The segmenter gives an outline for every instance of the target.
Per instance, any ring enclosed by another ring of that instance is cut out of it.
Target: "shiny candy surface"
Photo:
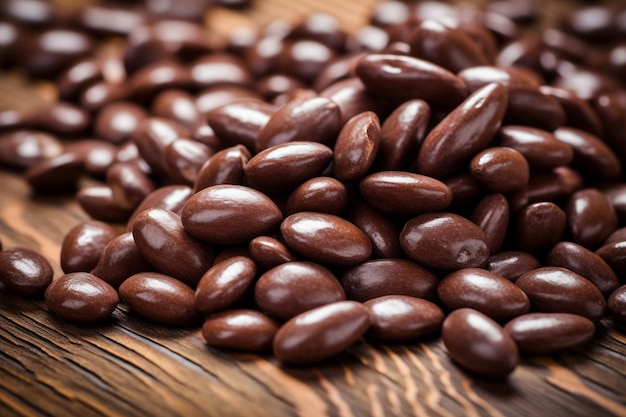
[[[53,313],[69,321],[84,324],[91,324],[101,322],[108,318],[118,305],[119,297],[116,290],[110,285],[96,276],[86,272],[73,272],[55,279],[48,287],[45,293],[46,304]]]
[[[443,342],[451,358],[462,367],[478,375],[493,378],[503,378],[514,370],[519,361],[518,349],[513,339],[503,328],[494,321],[478,311],[467,308],[462,308],[449,314],[443,322],[442,333]]]
[[[354,343],[366,332],[370,324],[369,311],[363,304],[352,301],[341,301],[319,307],[296,316],[283,325],[275,336],[273,343],[273,353],[281,362],[298,364],[315,363],[336,355]]]

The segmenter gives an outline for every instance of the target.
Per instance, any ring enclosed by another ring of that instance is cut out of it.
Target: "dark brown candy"
[[[263,352],[271,350],[274,337],[280,326],[278,322],[264,314],[255,310],[236,309],[215,314],[209,317],[202,326],[202,335],[207,345],[223,349],[247,352]]]
[[[234,56],[223,54],[204,55],[189,66],[189,73],[192,85],[196,88],[200,89],[224,85],[249,86],[252,82],[252,77],[247,68],[241,60]]]
[[[135,242],[142,255],[159,271],[178,279],[192,287],[196,285],[204,273],[211,267],[213,260],[213,252],[211,247],[204,242],[196,239],[186,233],[179,216],[167,210],[152,208],[142,212],[134,219],[132,231]]]
[[[197,192],[184,205],[181,214],[183,224],[186,231],[194,237],[211,243],[226,244],[246,243],[255,237],[268,234],[277,229],[282,219],[282,214],[276,204],[265,195],[251,188],[237,185],[216,185]]]
[[[519,362],[519,355],[517,346],[509,334],[499,325],[494,321],[478,311],[468,308],[464,308],[454,311],[447,316],[443,323],[442,330],[443,343],[453,361],[469,371],[481,376],[495,378],[504,378],[513,371]]]
[[[54,77],[74,62],[86,56],[94,49],[94,43],[90,36],[84,33],[70,29],[56,28],[50,28],[24,40],[22,47],[18,52],[21,59],[21,63],[32,75],[47,78]]]
[[[505,117],[505,124],[530,126],[549,131],[552,131],[565,123],[565,114],[561,106],[557,100],[543,93],[538,88],[516,87],[510,87],[509,92],[507,110]]]
[[[534,355],[544,355],[581,346],[589,342],[595,334],[595,326],[592,321],[579,315],[564,313],[530,313],[515,318],[505,325],[505,329],[515,341],[519,349],[523,353]]]
[[[78,272],[88,272],[95,268],[106,245],[117,236],[115,229],[106,223],[99,221],[86,221],[75,226],[67,233],[63,239],[60,256],[61,267],[65,273]]]
[[[521,153],[511,148],[505,147],[493,147],[485,149],[474,156],[470,162],[469,168],[471,173],[478,181],[482,185],[490,191],[500,193],[518,190],[522,188],[527,184],[530,174],[529,164]]]
[[[167,168],[164,155],[166,147],[174,141],[179,138],[188,136],[188,131],[177,123],[168,119],[154,117],[150,117],[141,122],[133,134],[132,138],[138,148],[139,154],[148,164],[153,171],[158,175],[163,176],[167,176]]]
[[[196,106],[202,115],[206,116],[213,110],[219,107],[241,100],[261,100],[262,97],[257,93],[246,87],[231,85],[221,85],[204,89],[196,95]]]
[[[473,211],[470,220],[477,225],[484,231],[487,238],[490,254],[494,254],[498,252],[503,244],[507,234],[510,213],[509,204],[503,194],[490,194],[481,199]]]
[[[410,100],[396,108],[387,118],[382,125],[380,132],[380,141],[379,148],[374,165],[378,169],[382,171],[387,170],[401,170],[407,168],[420,143],[421,143],[426,133],[431,114],[430,108],[426,102],[422,100]]]
[[[421,99],[425,101],[432,107],[439,109],[451,109],[458,105],[467,95],[467,89],[463,81],[447,70],[435,64],[414,57],[386,54],[372,54],[366,56],[359,61],[356,67],[356,73],[369,91],[374,95],[394,102],[399,104],[412,99]]]
[[[446,270],[450,271],[470,267],[480,267],[485,263],[489,255],[489,249],[486,236],[481,228],[465,218],[453,213],[430,213],[418,216],[408,221],[405,225],[400,235],[400,243],[406,254],[421,265],[438,270]]]
[[[280,227],[281,235],[288,247],[295,252],[323,265],[344,266],[355,265],[368,259],[372,252],[372,246],[366,234],[349,221],[334,215],[314,212],[299,212],[291,215],[284,219]]]
[[[556,244],[560,241],[566,226],[566,213],[555,204],[550,202],[529,204],[518,214],[517,223],[517,240],[519,248],[532,254],[540,254],[549,251]]]
[[[132,231],[132,226],[136,217],[145,210],[152,208],[157,208],[167,210],[179,215],[185,202],[189,199],[193,193],[190,187],[183,185],[171,185],[158,188],[146,196],[135,210],[127,223],[127,231]]]
[[[390,295],[402,295],[431,300],[435,299],[438,279],[436,275],[412,261],[404,259],[394,259],[388,258],[368,261],[345,271],[341,277],[341,282],[345,290],[348,299],[364,302],[373,298]]]
[[[153,268],[138,249],[134,239],[132,233],[124,233],[109,242],[104,248],[97,265],[91,272],[115,288],[118,288],[122,282],[132,275],[142,272],[151,270]]]
[[[409,217],[425,213],[444,210],[449,206],[452,200],[452,194],[450,190],[444,183],[428,176],[401,171],[383,171],[366,176],[359,184],[359,188],[364,199],[372,206],[382,211],[396,216]]]
[[[94,219],[107,222],[122,223],[126,221],[132,214],[131,210],[120,208],[113,199],[113,192],[111,188],[107,186],[89,186],[78,191],[76,198],[80,206],[88,215]]]
[[[212,149],[206,145],[200,142],[191,139],[179,138],[166,147],[164,153],[165,163],[167,170],[169,179],[174,183],[189,184],[193,184],[201,168],[214,153]]]
[[[188,88],[191,83],[189,69],[175,62],[165,61],[161,61],[147,65],[130,75],[126,83],[128,97],[136,101],[143,102],[147,102],[153,99],[158,93],[167,89]]]
[[[79,10],[75,18],[76,22],[81,28],[97,34],[106,36],[115,35],[123,36],[127,35],[135,28],[145,23],[146,17],[141,11],[135,9],[114,5],[90,5]]]
[[[452,174],[477,153],[489,144],[501,123],[506,109],[507,93],[506,88],[499,84],[492,83],[476,91],[446,117],[428,134],[421,147],[418,154],[416,164],[419,173],[437,178],[444,178]]]
[[[527,312],[530,307],[530,301],[524,292],[510,281],[492,272],[477,268],[464,268],[456,271],[446,276],[439,284],[437,288],[438,299],[449,309],[470,308],[479,311],[494,320],[504,322]]]
[[[116,160],[118,153],[118,148],[109,142],[95,139],[86,139],[70,143],[65,147],[65,152],[73,154],[83,162],[84,168],[86,173],[96,178],[104,178],[108,169]]]
[[[581,315],[595,322],[603,318],[606,310],[606,305],[604,297],[598,288],[590,281],[576,273],[567,269],[559,267],[543,267],[525,273],[516,280],[515,284],[527,294],[533,309],[540,312],[563,313],[569,313]]]
[[[130,307],[131,311],[152,322],[163,325],[185,327],[197,324],[200,318],[194,307],[194,291],[182,282],[167,275],[151,272],[144,272],[132,276],[125,280],[119,288],[119,293],[123,301]]]
[[[551,249],[546,262],[547,265],[561,267],[568,269],[584,277],[590,281],[607,297],[619,286],[619,280],[615,273],[603,259],[598,255],[582,246],[572,242],[560,242]]]
[[[288,262],[279,265],[265,272],[256,283],[254,289],[254,295],[256,303],[262,310],[271,316],[284,320],[288,320],[299,314],[317,307],[346,299],[345,293],[341,285],[332,272],[320,265],[308,262]]]
[[[594,177],[594,179],[611,180],[617,179],[621,173],[621,164],[617,157],[608,145],[600,139],[588,133],[573,128],[561,127],[554,132],[554,136],[560,141],[571,146],[574,153],[574,157],[572,166],[589,175]]]
[[[333,157],[333,168],[336,178],[341,181],[349,182],[358,180],[365,176],[371,167],[377,154],[380,141],[380,122],[375,113],[368,111],[353,117],[344,125],[339,134],[335,143]]]
[[[202,166],[196,175],[196,179],[194,185],[194,193],[206,188],[215,185],[225,184],[242,185],[244,176],[244,168],[251,156],[250,151],[242,145],[236,145],[236,146],[224,149],[216,153],[207,160]]]
[[[63,154],[44,160],[32,166],[26,171],[25,176],[27,182],[36,192],[45,193],[50,192],[67,191],[75,188],[79,178],[84,172],[84,163],[76,154],[68,153]]]
[[[576,171],[566,166],[560,166],[551,171],[538,173],[531,176],[525,190],[526,197],[529,203],[544,202],[557,202],[562,199],[570,196],[583,186],[583,180],[580,174]]]
[[[541,264],[537,258],[527,252],[515,251],[503,251],[490,256],[484,268],[513,282],[515,282],[522,274],[541,267]]]
[[[569,164],[573,160],[574,154],[572,147],[568,144],[559,140],[552,134],[546,131],[529,127],[511,125],[513,126],[504,126],[499,129],[496,140],[498,146],[508,147],[516,150],[522,154],[526,160],[531,170],[535,171],[552,169],[560,166]]]
[[[59,96],[62,100],[74,101],[83,90],[94,83],[103,80],[102,63],[99,59],[87,58],[76,63],[63,72],[57,81],[58,82]]]
[[[341,51],[344,47],[346,40],[346,34],[341,28],[339,20],[333,15],[327,13],[317,12],[306,16],[301,23],[293,28],[289,33],[289,38],[300,39],[313,39],[324,44],[337,51]]]
[[[298,39],[300,40],[286,41],[277,60],[277,72],[284,73],[292,76],[306,84],[313,82],[319,73],[326,64],[335,57],[335,52],[328,46],[318,41],[311,39]]]
[[[372,111],[381,117],[386,113],[386,104],[378,100],[368,92],[366,88],[359,78],[352,77],[335,82],[320,92],[320,96],[325,97],[333,101],[339,107],[340,113],[340,127],[344,125],[353,117],[361,113],[368,111]]]
[[[440,21],[432,20],[425,20],[415,29],[411,36],[410,42],[411,48],[411,55],[416,57],[433,63],[445,68],[453,73],[457,73],[466,68],[489,64],[489,60],[480,48],[478,44],[466,33],[461,30],[446,25]]]
[[[117,162],[110,167],[107,171],[107,185],[112,189],[112,198],[117,207],[127,210],[134,210],[148,194],[154,190],[155,186],[151,179],[143,173],[137,165],[127,162]]]
[[[281,242],[274,238],[267,236],[260,236],[251,240],[248,247],[251,256],[256,264],[263,269],[267,270],[288,262],[293,262],[297,260],[294,254]]]
[[[277,359],[284,363],[301,364],[308,364],[322,361],[338,354],[358,340],[367,330],[370,324],[369,310],[360,303],[352,301],[341,301],[315,308],[292,318],[280,328],[273,341],[273,352]]]
[[[208,121],[223,145],[230,146],[243,145],[249,150],[254,151],[260,130],[267,124],[269,120],[276,110],[275,106],[256,99],[241,99],[229,104],[216,108],[208,113]]]
[[[176,89],[167,89],[158,94],[152,102],[151,108],[154,116],[167,118],[175,121],[189,129],[191,129],[202,122],[202,117],[196,105],[194,97],[185,91]]]
[[[20,296],[31,298],[39,298],[43,296],[45,290],[52,281],[53,275],[53,270],[49,261],[38,253],[26,248],[12,248],[0,251],[0,282],[5,285],[8,290]]]
[[[82,108],[72,103],[59,101],[47,106],[37,111],[31,116],[35,126],[57,135],[70,136],[75,136],[83,134],[87,130],[91,123],[91,119],[88,113]]]
[[[605,195],[596,189],[585,189],[577,192],[572,195],[566,205],[567,223],[574,242],[591,249],[596,248],[601,245],[608,236],[617,228],[618,222],[617,216],[613,207]]]
[[[66,320],[81,324],[92,324],[101,322],[107,319],[115,309],[120,301],[117,291],[110,285],[93,274],[86,272],[74,272],[59,277],[50,284],[45,292],[45,298],[46,304],[51,312]]]
[[[405,256],[399,242],[399,237],[402,226],[379,211],[362,201],[357,201],[353,206],[347,218],[366,234],[372,244],[373,250],[373,256],[381,258],[399,258]]]
[[[570,90],[549,86],[541,86],[540,91],[558,101],[562,108],[565,114],[565,125],[573,127],[588,132],[593,135],[598,136],[602,136],[603,127],[600,119],[594,109],[590,106],[588,102],[578,97]]]
[[[583,100],[590,100],[604,93],[609,93],[613,91],[623,89],[624,85],[618,79],[607,73],[589,69],[575,68],[556,79],[553,83],[554,86],[572,91],[578,97]]]
[[[31,130],[19,130],[5,133],[0,136],[0,166],[18,169],[25,169],[38,164],[47,159],[55,157],[63,153],[64,147],[61,141],[56,137],[47,133]]]
[[[202,313],[212,313],[226,309],[238,301],[251,286],[256,276],[257,269],[254,261],[248,257],[242,256],[234,256],[213,265],[203,274],[198,283],[195,292],[195,308]]]
[[[337,179],[330,177],[316,177],[304,182],[293,191],[287,202],[286,209],[287,213],[291,214],[302,211],[310,211],[321,212],[338,215],[345,210],[349,202],[349,197],[347,189],[345,185]]]
[[[270,194],[275,194],[292,190],[305,181],[321,175],[333,158],[333,151],[327,146],[316,142],[292,141],[269,147],[258,153],[248,161],[244,168],[245,180],[248,186]]]
[[[626,285],[623,285],[612,292],[608,299],[607,304],[608,312],[614,319],[619,321],[626,322]]]
[[[294,100],[280,108],[260,131],[256,145],[256,150],[260,151],[279,144],[296,141],[311,141],[329,145],[333,144],[340,129],[340,109],[332,100],[322,97],[313,97]]]
[[[444,313],[436,304],[423,299],[402,295],[388,295],[366,301],[364,305],[369,309],[371,324],[366,336],[385,341],[402,342],[417,339],[432,334],[440,329],[444,320]]]

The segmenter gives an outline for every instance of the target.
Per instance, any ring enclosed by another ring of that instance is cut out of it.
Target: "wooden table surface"
[[[600,322],[594,341],[582,348],[556,355],[522,360],[521,365],[505,380],[490,381],[471,377],[452,364],[438,338],[416,343],[397,345],[371,344],[360,342],[332,361],[314,367],[289,367],[279,364],[273,357],[222,352],[205,347],[198,329],[172,329],[151,325],[127,313],[121,305],[108,322],[99,326],[79,326],[68,324],[51,316],[43,302],[20,299],[0,289],[0,417],[48,415],[55,416],[277,416],[471,416],[626,416],[626,326]],[[21,246],[37,250],[53,262],[56,277],[61,274],[59,263],[60,244],[65,233],[73,226],[88,218],[69,196],[34,196],[18,174],[0,170],[0,236],[5,248]],[[37,100],[18,76],[4,74],[0,81],[0,106],[27,106]],[[266,4],[293,4],[298,2],[264,1],[244,19],[265,19],[281,7]],[[355,26],[367,16],[341,5],[345,24]],[[224,16],[235,19],[231,12],[220,10],[220,22]]]

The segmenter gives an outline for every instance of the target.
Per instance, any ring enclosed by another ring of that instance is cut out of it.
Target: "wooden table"
[[[396,345],[371,344],[360,342],[333,361],[315,367],[288,367],[280,365],[273,357],[221,352],[205,346],[197,329],[171,329],[151,325],[131,315],[121,305],[107,324],[93,327],[70,325],[49,315],[43,302],[20,299],[0,289],[0,416],[50,415],[55,416],[244,416],[431,416],[626,416],[626,326],[602,322],[592,343],[582,348],[553,356],[525,359],[512,375],[504,381],[491,381],[471,377],[452,364],[438,338],[419,343]],[[5,248],[20,246],[37,250],[53,262],[56,277],[61,274],[58,260],[62,238],[69,228],[88,218],[69,196],[33,197],[25,182],[15,173],[0,170],[0,236]],[[26,106],[33,96],[17,94],[18,102],[8,100],[27,87],[5,75],[0,83],[1,103]],[[282,6],[257,6],[245,19],[268,16]],[[346,25],[355,25],[367,15],[352,14],[343,5]],[[222,9],[222,17],[239,18]],[[282,5],[280,0],[267,3]]]

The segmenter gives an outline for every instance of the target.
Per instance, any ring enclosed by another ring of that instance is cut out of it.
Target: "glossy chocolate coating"
[[[0,251],[0,280],[6,287],[10,291],[20,296],[31,298],[39,298],[43,296],[44,292],[52,280],[53,276],[53,270],[48,260],[38,253],[26,248],[12,248]]]
[[[499,325],[494,321],[478,311],[468,308],[462,308],[449,314],[443,322],[442,333],[443,342],[451,358],[462,367],[480,376],[495,378],[504,378],[513,371],[519,362],[519,355],[517,346],[509,334]]]
[[[449,188],[439,180],[423,175],[399,171],[385,171],[372,174],[364,178],[359,184],[359,188],[364,199],[372,206],[387,213],[397,216],[408,217],[430,212],[441,211],[447,208],[452,200],[452,194]]]
[[[145,319],[160,325],[183,327],[191,326],[197,324],[200,318],[194,307],[194,291],[182,282],[167,275],[151,272],[145,272],[133,275],[124,281],[119,288],[119,293],[123,301],[129,306],[132,311]]]
[[[476,91],[439,123],[428,135],[422,144],[417,157],[416,166],[419,173],[437,178],[444,178],[452,174],[469,159],[488,145],[502,122],[506,108],[507,94],[506,88],[499,84],[492,83]]]
[[[245,180],[247,185],[270,195],[292,190],[305,181],[318,176],[322,174],[333,158],[333,151],[327,146],[320,143],[309,141],[292,141],[267,148],[253,156],[244,167]]]
[[[91,272],[115,288],[117,288],[130,276],[138,273],[152,270],[153,268],[144,256],[140,252],[134,240],[132,233],[124,233],[109,242],[105,247],[96,266]]]
[[[484,268],[513,282],[515,282],[522,274],[541,267],[540,261],[535,257],[527,252],[515,251],[505,251],[494,254],[490,256]]]
[[[626,285],[622,285],[622,286],[613,291],[609,297],[607,301],[607,308],[609,313],[614,319],[619,321],[626,322]]]
[[[603,259],[595,253],[576,243],[563,241],[554,246],[548,255],[546,262],[547,265],[561,267],[568,269],[584,277],[590,281],[607,297],[619,286],[619,280],[615,273]]]
[[[591,282],[577,273],[561,267],[543,267],[525,273],[516,280],[515,284],[527,294],[533,309],[540,312],[569,313],[581,315],[593,321],[597,321],[604,317],[606,309],[606,303],[604,297],[598,288]]]
[[[463,268],[483,266],[489,255],[488,243],[485,233],[476,225],[465,218],[453,213],[430,213],[418,216],[408,221],[405,225],[400,235],[400,244],[407,255],[423,266],[439,270],[455,270]]]
[[[488,194],[478,202],[473,211],[470,220],[477,225],[484,231],[487,238],[490,254],[498,253],[507,235],[510,210],[508,200],[501,194]]]
[[[65,273],[78,272],[89,272],[96,266],[106,245],[117,236],[115,229],[106,223],[92,220],[81,223],[72,228],[63,239],[60,256],[61,267]]]
[[[369,312],[367,308],[360,303],[352,301],[339,301],[313,309],[294,317],[280,328],[273,341],[273,353],[282,363],[305,364],[319,362],[338,354],[358,340],[367,330],[370,324]]]
[[[372,246],[366,234],[349,221],[335,215],[313,212],[299,212],[291,215],[284,219],[280,227],[281,235],[288,247],[295,252],[323,265],[333,265],[342,266],[355,265],[368,259],[372,251]]]
[[[263,352],[271,350],[274,337],[280,326],[278,322],[264,314],[255,310],[234,309],[212,315],[205,322],[202,327],[202,334],[206,344],[210,346],[228,350],[248,352]]]
[[[387,295],[366,301],[364,305],[369,309],[371,324],[366,336],[385,341],[402,342],[420,338],[432,334],[440,329],[444,320],[444,314],[440,307],[433,303],[423,299],[402,295]]]
[[[93,274],[86,272],[74,272],[62,276],[54,280],[48,287],[45,293],[45,301],[50,311],[68,321],[83,324],[93,324],[106,320],[116,308],[119,302],[118,292],[110,285]]]
[[[226,244],[246,243],[255,237],[267,234],[277,229],[282,219],[282,214],[276,204],[265,195],[251,188],[237,185],[216,185],[197,192],[184,205],[181,214],[182,221],[186,232],[197,238],[211,243]]]
[[[437,286],[439,281],[436,275],[411,260],[390,258],[384,259],[370,260],[345,271],[340,278],[348,299],[364,302],[377,297],[391,295],[403,295],[430,300],[434,300]]]
[[[11,168],[20,169],[26,169],[41,162],[46,159],[55,157],[63,153],[64,147],[63,143],[56,137],[47,133],[31,130],[18,130],[5,133],[0,136],[0,165]]]
[[[446,276],[438,285],[437,292],[439,299],[447,307],[453,310],[461,308],[471,308],[478,311],[499,322],[503,322],[527,312],[530,307],[530,301],[522,290],[508,280],[492,272],[477,268],[464,268],[456,271]]]
[[[257,269],[254,261],[248,257],[244,256],[234,256],[213,265],[202,276],[196,287],[195,294],[195,308],[202,313],[212,313],[223,310],[237,302],[251,286],[256,276]]]
[[[545,355],[564,350],[579,347],[589,342],[595,334],[595,325],[591,320],[578,315],[566,313],[530,313],[518,317],[507,323],[504,328],[515,341],[519,349],[522,353],[534,355]]]
[[[343,183],[336,179],[331,177],[316,177],[304,182],[293,191],[287,202],[286,209],[287,213],[292,214],[296,212],[307,211],[312,211],[321,212],[338,215],[345,210],[349,202],[349,197],[347,188]]]
[[[369,91],[374,95],[394,102],[399,104],[412,99],[422,99],[431,106],[438,109],[448,109],[453,108],[460,103],[467,95],[467,89],[463,81],[447,70],[435,64],[417,58],[397,55],[377,54],[370,54],[361,59],[356,66],[356,73]]]
[[[296,141],[308,141],[317,142],[328,145],[334,143],[340,128],[340,110],[336,103],[327,98],[318,96],[290,101],[273,114],[269,120],[259,132],[255,148],[260,151],[279,144]]]
[[[366,175],[372,165],[377,154],[380,141],[380,121],[374,112],[364,112],[350,119],[342,128],[337,138],[334,148],[333,157],[333,168],[336,178],[341,181],[349,182],[358,180]]]
[[[597,248],[617,228],[618,220],[615,210],[606,196],[596,189],[589,188],[577,192],[572,195],[567,203],[565,210],[567,215],[568,227],[571,233],[573,241],[585,247],[592,249]]]
[[[185,232],[180,216],[167,210],[152,208],[142,212],[134,219],[132,231],[135,242],[142,255],[159,271],[178,279],[191,287],[195,287],[202,276],[211,266],[213,261],[213,252],[211,247],[204,242],[194,238]]]
[[[345,300],[345,294],[341,285],[332,272],[320,265],[308,262],[288,262],[277,266],[265,272],[257,281],[254,288],[254,293],[256,304],[269,315],[286,321],[297,315],[323,305]]]

